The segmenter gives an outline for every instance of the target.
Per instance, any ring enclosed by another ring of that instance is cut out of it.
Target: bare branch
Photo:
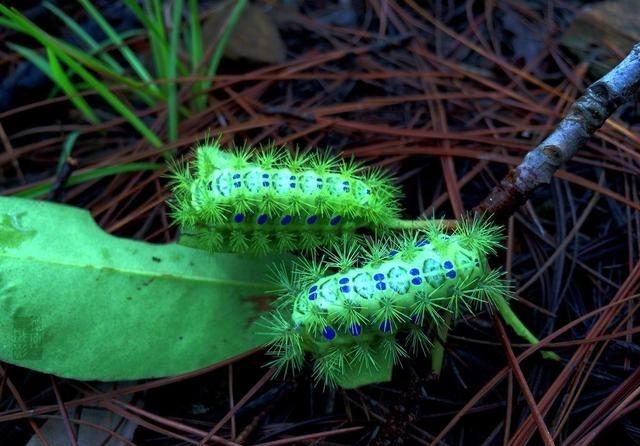
[[[607,74],[587,88],[585,92],[571,107],[568,113],[560,122],[554,131],[534,149],[527,154],[521,164],[509,172],[506,176],[475,209],[478,212],[487,212],[499,219],[505,219],[514,213],[520,205],[524,204],[536,188],[550,182],[554,174],[563,163],[569,160],[576,152],[604,123],[616,109],[630,98],[640,88],[640,43],[637,43],[623,60]]]

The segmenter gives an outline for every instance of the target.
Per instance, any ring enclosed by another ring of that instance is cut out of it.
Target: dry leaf
[[[283,62],[286,56],[285,46],[273,21],[262,7],[249,3],[242,13],[231,35],[224,53],[225,57],[233,59],[245,59],[255,62],[270,64]],[[234,2],[224,2],[226,3],[206,12],[206,18],[202,25],[203,41],[205,45],[216,44],[231,11]]]

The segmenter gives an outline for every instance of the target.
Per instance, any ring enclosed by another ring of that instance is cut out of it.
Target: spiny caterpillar
[[[172,204],[174,217],[187,236],[195,237],[199,246],[212,251],[228,249],[234,252],[249,252],[262,253],[300,249],[308,250],[333,243],[343,234],[353,233],[356,229],[364,227],[375,230],[397,217],[399,192],[385,173],[378,169],[366,169],[356,162],[312,152],[289,151],[282,147],[270,146],[260,150],[243,147],[224,152],[217,141],[209,141],[197,149],[195,160],[186,166],[174,168],[173,183],[175,198]]]
[[[278,308],[262,322],[270,339],[268,353],[274,357],[270,364],[283,373],[301,369],[307,351],[314,359],[313,374],[316,380],[330,386],[342,377],[347,368],[358,370],[375,367],[380,353],[395,363],[408,354],[397,338],[402,334],[411,350],[427,352],[430,345],[429,331],[444,323],[448,312],[454,319],[477,308],[492,307],[495,300],[508,298],[510,289],[501,272],[488,270],[487,256],[495,252],[501,238],[499,228],[481,219],[461,220],[450,235],[437,220],[427,221],[424,230],[390,239],[387,243],[371,242],[363,249],[348,241],[326,260],[303,262],[292,275],[287,275],[284,268],[274,270],[279,286]]]

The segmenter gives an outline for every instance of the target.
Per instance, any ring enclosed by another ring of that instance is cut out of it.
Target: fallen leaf
[[[260,63],[273,64],[283,62],[286,56],[285,46],[273,21],[262,7],[249,3],[242,13],[235,27],[232,32],[223,56],[232,59],[243,59]],[[225,2],[225,3],[205,12],[206,18],[202,24],[202,31],[204,46],[218,41],[218,37],[228,18],[234,2]]]
[[[101,231],[87,211],[59,204],[0,196],[0,360],[36,370],[74,379],[113,381],[171,376],[201,368],[253,350],[267,340],[257,334],[254,321],[264,309],[264,305],[256,306],[254,296],[264,296],[269,286],[265,278],[271,259],[222,253],[213,254],[175,244],[157,245],[115,237]]]

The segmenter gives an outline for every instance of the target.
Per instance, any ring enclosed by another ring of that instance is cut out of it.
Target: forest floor
[[[138,104],[123,87],[110,86],[163,142],[158,148],[90,90],[86,97],[99,122],[89,123],[78,109],[46,80],[25,67],[22,57],[7,42],[38,45],[0,24],[2,85],[0,91],[0,193],[61,201],[87,210],[108,233],[155,243],[171,242],[176,236],[167,205],[166,169],[126,171],[132,163],[164,163],[167,156],[182,157],[208,132],[221,137],[222,145],[273,142],[291,147],[326,148],[393,171],[403,191],[404,218],[438,215],[455,219],[479,203],[499,180],[547,135],[582,91],[626,54],[637,33],[624,21],[639,14],[622,2],[593,3],[589,12],[577,1],[430,2],[383,0],[305,2],[264,0],[250,4],[251,14],[237,23],[204,107],[180,121],[172,138],[166,103]],[[549,188],[540,189],[508,222],[506,248],[497,260],[514,280],[517,299],[511,306],[533,332],[562,357],[559,363],[523,353],[528,347],[486,311],[457,324],[448,336],[442,375],[431,377],[429,359],[409,359],[395,369],[392,381],[351,390],[327,390],[314,386],[309,372],[284,380],[263,380],[265,356],[261,351],[227,365],[168,380],[138,382],[134,392],[63,379],[2,363],[0,379],[0,445],[25,445],[47,420],[68,416],[55,405],[91,397],[82,407],[100,409],[118,423],[104,428],[129,438],[127,445],[196,444],[222,420],[215,433],[235,444],[395,445],[400,444],[484,445],[513,444],[640,444],[640,323],[637,296],[640,279],[640,210],[638,173],[640,169],[640,109],[637,98],[622,107],[556,176]],[[14,3],[42,27],[53,27],[39,2]],[[129,44],[139,54],[148,53],[149,42],[134,35]],[[79,20],[86,16],[80,7],[65,5],[65,10]],[[106,13],[120,5],[96,2]],[[93,175],[108,167],[114,175]],[[62,157],[62,147],[74,147]],[[48,31],[63,35],[60,27]]]

